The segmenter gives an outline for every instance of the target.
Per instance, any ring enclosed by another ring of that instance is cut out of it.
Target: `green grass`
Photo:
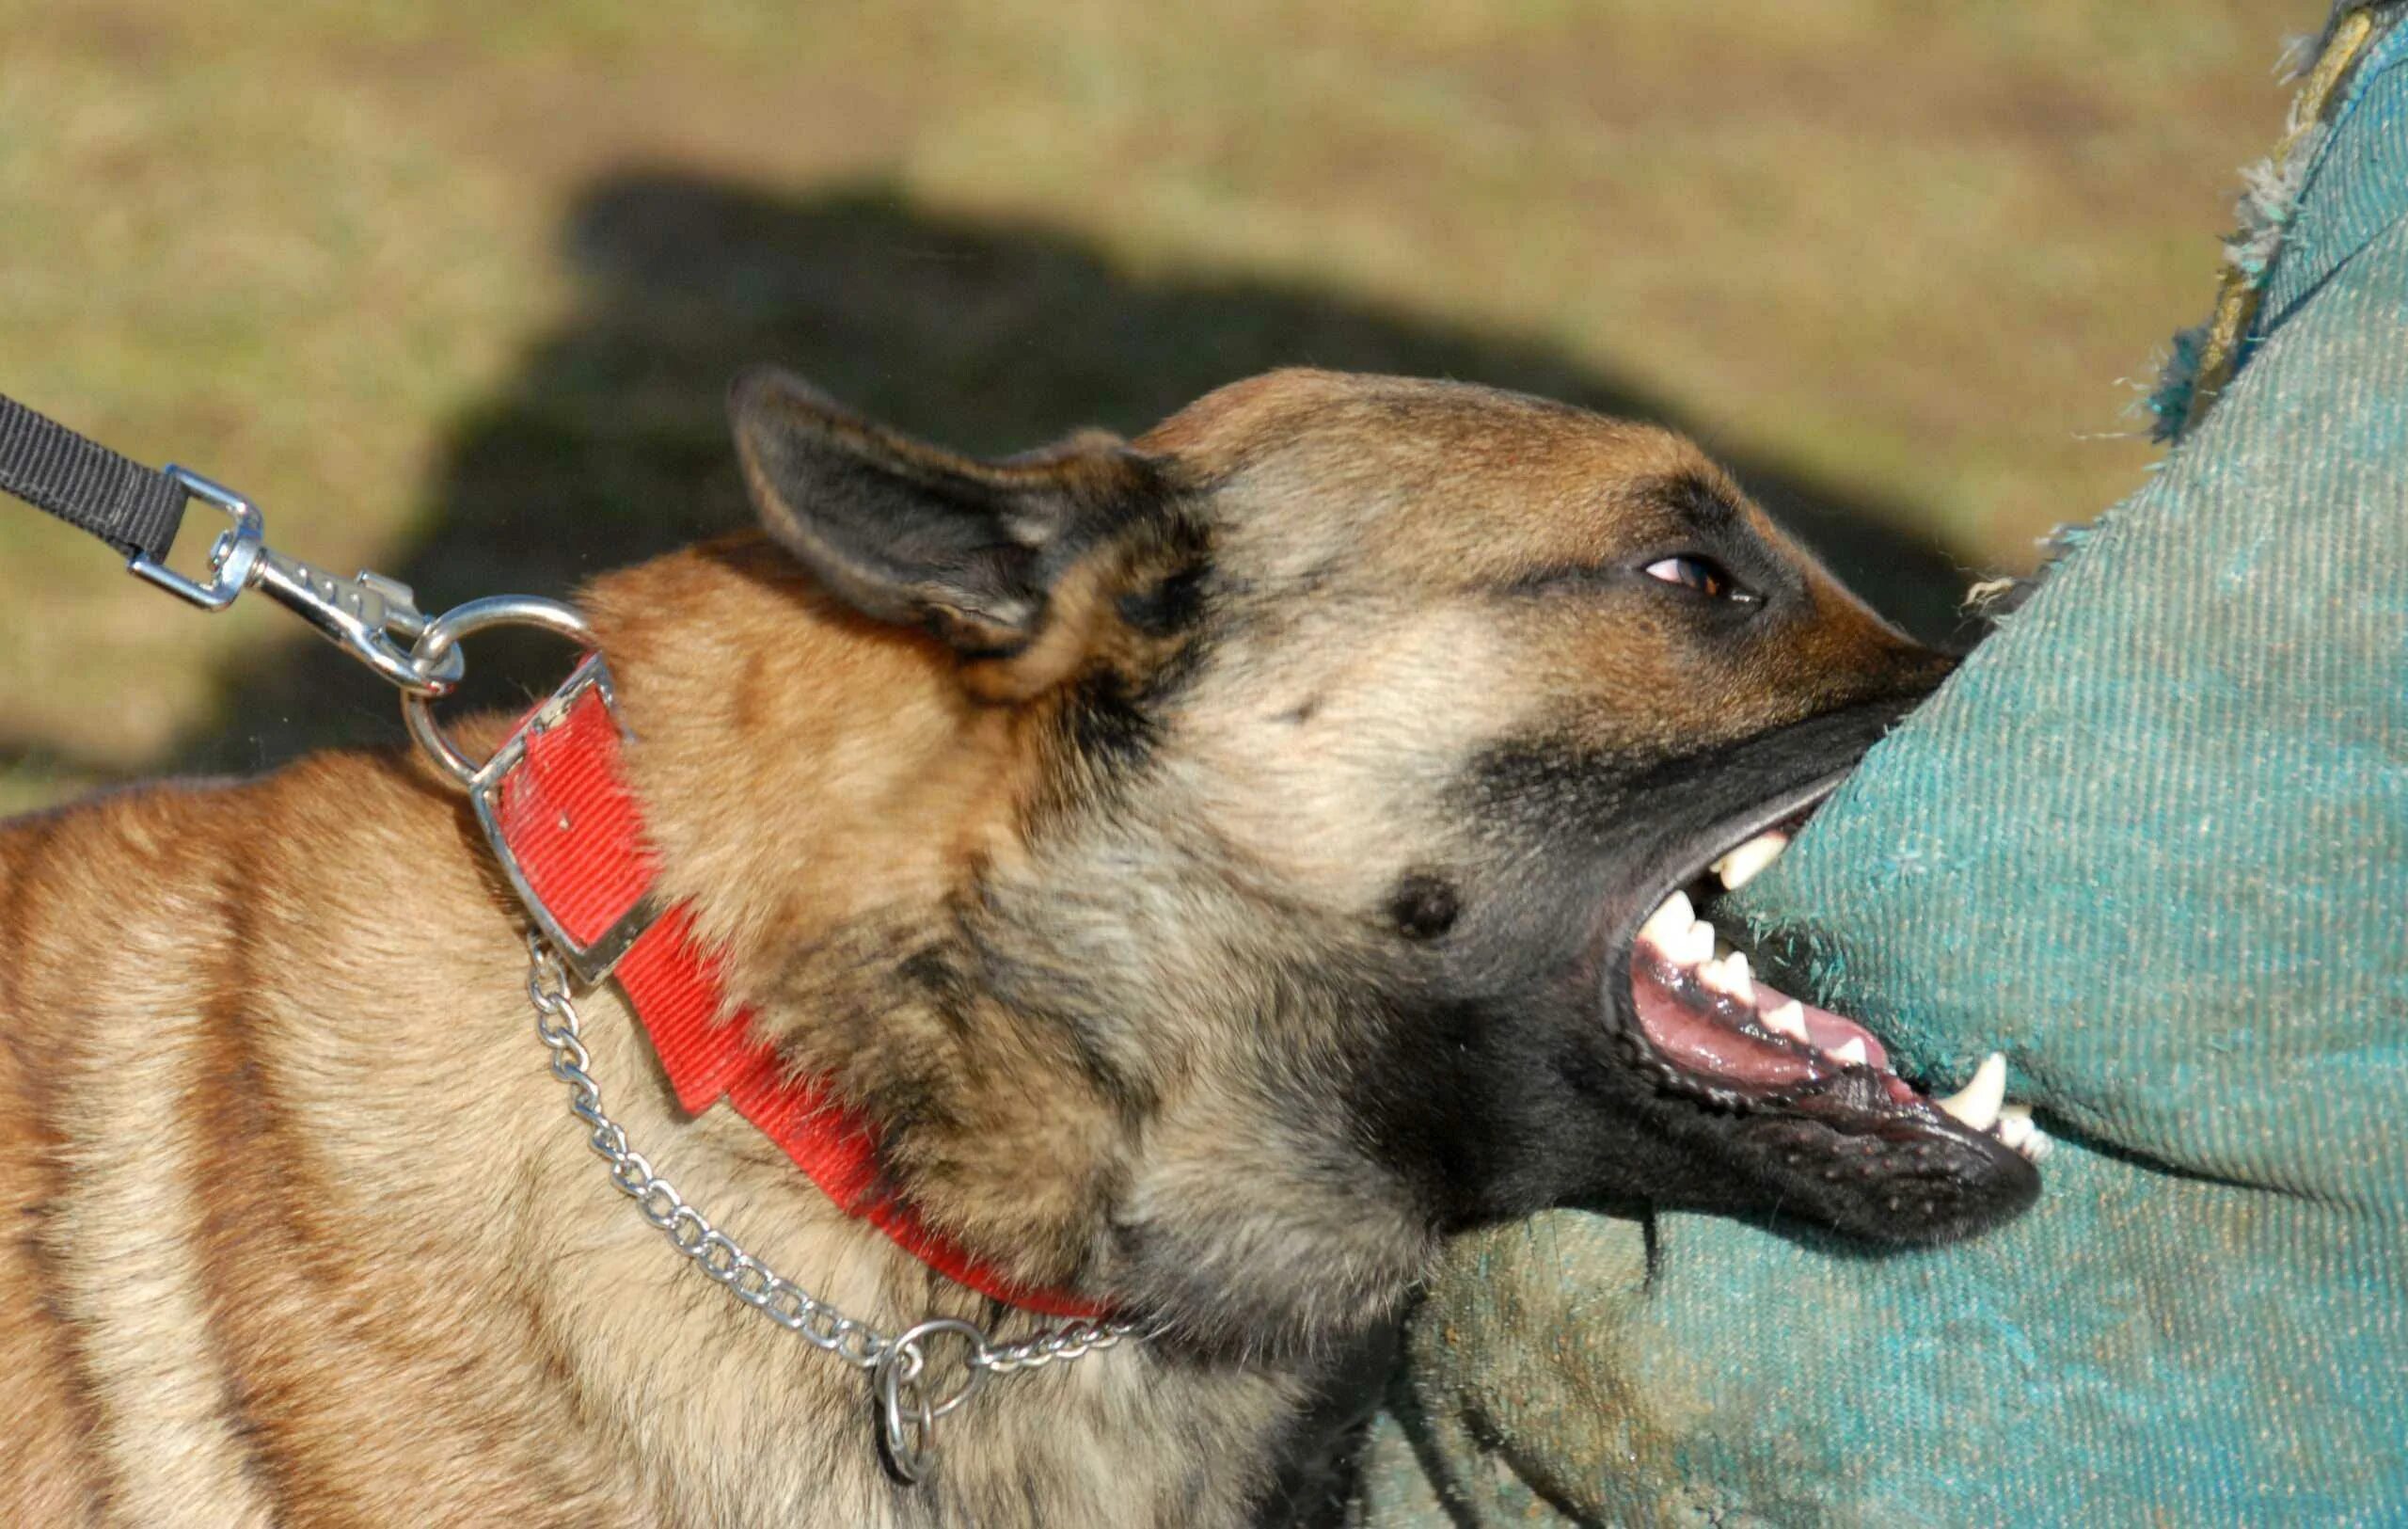
[[[720,386],[745,359],[785,358],[858,402],[971,447],[1017,448],[1084,422],[1133,429],[1213,382],[1287,359],[1468,374],[1669,418],[1699,433],[1925,626],[1966,568],[2029,567],[2036,538],[2129,492],[2151,459],[2123,410],[2170,330],[2204,313],[2235,173],[2278,132],[2277,32],[2315,25],[2321,4],[2195,3],[2174,19],[2141,8],[2042,0],[1936,7],[1859,0],[1742,8],[1640,3],[1122,5],[1002,0],[881,7],[171,3],[0,4],[0,389],[150,461],[181,460],[258,497],[278,545],[320,563],[402,571],[435,606],[509,586],[542,591],[742,516],[718,433]],[[324,741],[397,736],[386,696],[266,608],[208,620],[136,584],[77,535],[11,510],[0,525],[0,811],[161,767],[252,767]]]

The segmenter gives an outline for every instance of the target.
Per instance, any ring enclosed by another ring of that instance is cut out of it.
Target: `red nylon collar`
[[[753,1039],[750,1010],[721,1018],[727,1005],[717,959],[695,941],[687,905],[670,907],[629,947],[613,972],[651,1040],[683,1109],[698,1114],[724,1099],[782,1149],[847,1214],[870,1221],[906,1251],[948,1278],[1011,1306],[1059,1318],[1099,1318],[1099,1309],[1066,1293],[1018,1285],[926,1223],[879,1173],[875,1125],[843,1103],[821,1079],[789,1079],[774,1047]],[[646,895],[657,875],[657,859],[645,836],[641,811],[620,770],[621,735],[604,688],[572,684],[565,712],[549,703],[524,722],[513,741],[524,750],[499,779],[491,821],[526,893],[579,946],[594,943]]]

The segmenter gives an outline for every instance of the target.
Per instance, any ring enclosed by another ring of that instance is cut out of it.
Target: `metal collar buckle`
[[[595,937],[581,941],[569,932],[535,889],[521,860],[509,842],[501,821],[501,792],[510,774],[526,761],[531,741],[561,724],[587,693],[596,693],[620,737],[626,737],[609,667],[599,653],[591,650],[592,632],[576,608],[536,597],[499,596],[471,600],[426,622],[409,657],[411,664],[428,667],[460,658],[462,640],[497,626],[529,626],[569,639],[589,650],[565,682],[482,764],[466,755],[435,720],[430,694],[406,688],[400,698],[405,726],[427,757],[470,798],[479,824],[518,899],[543,936],[583,987],[599,984],[661,913],[657,899],[647,891]]]
[[[657,894],[648,890],[592,940],[579,941],[564,926],[534,888],[524,865],[510,844],[501,821],[501,793],[508,776],[525,761],[531,741],[565,720],[572,707],[589,692],[597,694],[622,738],[628,736],[620,719],[610,668],[599,653],[590,653],[559,689],[469,777],[467,790],[478,822],[518,899],[543,936],[580,985],[590,988],[603,981],[642,935],[657,921],[662,910]]]

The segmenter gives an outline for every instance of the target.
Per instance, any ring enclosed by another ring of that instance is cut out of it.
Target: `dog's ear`
[[[1161,472],[1154,461],[1103,432],[1082,434],[1042,452],[993,462],[975,460],[918,441],[859,416],[790,374],[766,367],[745,372],[730,389],[729,412],[748,489],[765,527],[832,595],[872,619],[925,627],[970,659],[1018,654],[1046,627],[1057,584],[1080,559],[1162,500]]]

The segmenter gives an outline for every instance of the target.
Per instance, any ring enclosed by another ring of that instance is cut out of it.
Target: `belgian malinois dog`
[[[1223,389],[1132,442],[1096,434],[992,463],[905,439],[772,371],[732,390],[736,443],[765,529],[597,579],[582,596],[623,705],[628,772],[662,866],[764,1039],[877,1124],[879,1171],[930,1225],[1028,1287],[1072,1292],[1142,1327],[1141,1339],[997,1382],[948,1419],[933,1473],[904,1486],[880,1462],[860,1371],[808,1347],[687,1266],[604,1181],[531,1035],[523,922],[459,796],[403,752],[322,755],[250,782],[136,788],[0,826],[0,1187],[17,1231],[0,1249],[0,1487],[11,1523],[1187,1525],[1245,1521],[1330,1354],[1398,1311],[1446,1233],[1560,1204],[1783,1214],[1889,1245],[1961,1238],[2018,1212],[2036,1192],[2029,1123],[2000,1111],[1994,1076],[1942,1103],[1901,1080],[1861,1027],[1773,993],[1702,916],[1951,665],[1883,623],[1780,533],[1697,448],[1668,432],[1471,386],[1290,371]],[[1049,1322],[969,1291],[834,1204],[740,1117],[679,1111],[615,988],[583,997],[593,1066],[626,1130],[768,1263],[888,1333],[942,1315],[1021,1338]],[[459,733],[490,747],[505,718]]]

